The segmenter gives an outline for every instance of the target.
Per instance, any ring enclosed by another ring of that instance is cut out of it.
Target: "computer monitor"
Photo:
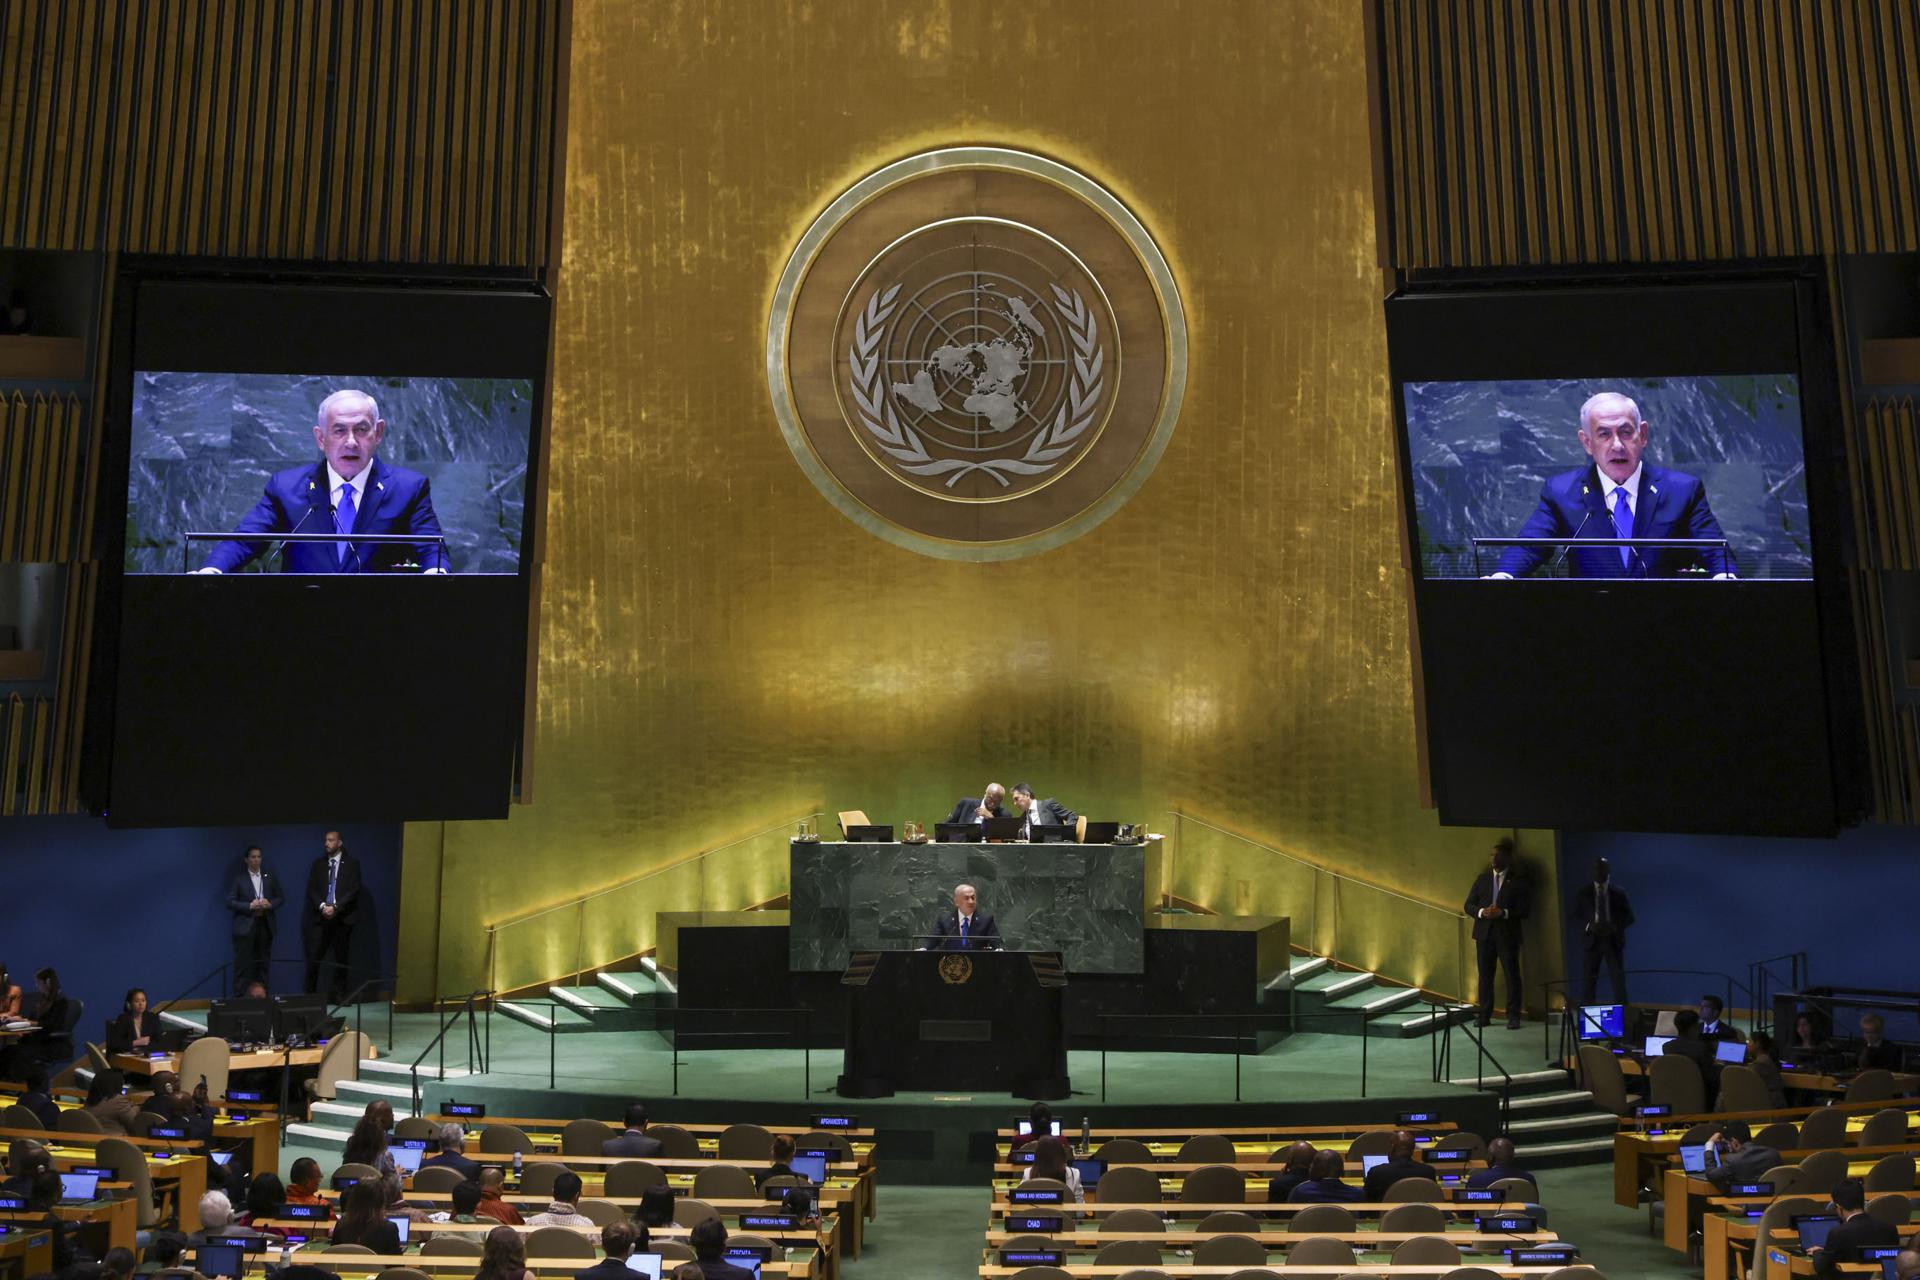
[[[770,1260],[765,1256],[769,1251],[729,1246],[723,1254],[723,1260],[734,1266],[745,1270],[757,1280],[765,1262]]]
[[[1071,1165],[1079,1174],[1082,1187],[1087,1190],[1096,1187],[1105,1172],[1107,1162],[1099,1159],[1085,1158],[1071,1161]]]
[[[1578,1010],[1578,1039],[1583,1040],[1619,1039],[1625,1036],[1625,1007],[1621,1004],[1583,1005]]]
[[[1650,1035],[1645,1039],[1644,1055],[1649,1058],[1662,1056],[1667,1045],[1675,1037],[1669,1036]]]
[[[1057,824],[1043,824],[1030,827],[1030,840],[1039,843],[1072,843],[1077,841],[1078,837],[1075,827]]]
[[[1374,1155],[1362,1155],[1363,1172],[1369,1172],[1376,1167],[1387,1162],[1388,1158],[1384,1153]]]
[[[327,1000],[323,995],[293,994],[272,997],[275,1039],[283,1041],[296,1037],[310,1042],[321,1037],[333,1021],[329,1013]]]
[[[201,1275],[222,1280],[239,1280],[244,1270],[245,1251],[242,1246],[207,1243],[198,1246],[195,1252],[195,1268]]]
[[[62,1189],[61,1194],[62,1201],[72,1203],[84,1203],[94,1201],[97,1197],[97,1188],[100,1178],[94,1173],[66,1172],[60,1175]]]
[[[1747,1046],[1744,1042],[1723,1040],[1715,1043],[1715,1056],[1717,1061],[1728,1064],[1737,1064],[1745,1062]]]
[[[939,842],[948,842],[963,843],[978,842],[983,838],[981,826],[977,823],[938,823],[935,828],[936,838]]]
[[[1017,1133],[1023,1138],[1031,1136],[1033,1132],[1031,1120],[1026,1118],[1021,1118],[1016,1123]],[[1059,1137],[1062,1131],[1061,1121],[1054,1119],[1049,1122],[1049,1135]]]
[[[408,1243],[410,1228],[412,1220],[409,1214],[387,1214],[387,1220],[394,1225],[398,1234],[398,1239],[403,1246]]]
[[[826,1176],[827,1161],[822,1157],[795,1155],[789,1162],[794,1173],[807,1178],[815,1184],[823,1182]]]
[[[1024,819],[1016,816],[1001,816],[984,819],[981,824],[983,840],[1008,841],[1018,837],[1024,825]]]
[[[851,843],[892,843],[894,839],[894,827],[889,824],[855,824],[845,828],[844,835],[845,841]]]
[[[268,998],[213,999],[209,1005],[207,1024],[208,1034],[227,1040],[231,1044],[250,1044],[267,1042],[273,1038],[274,1003]]]
[[[1088,844],[1112,844],[1118,836],[1120,823],[1116,821],[1088,821],[1083,833],[1084,842]]]
[[[1815,1214],[1811,1215],[1793,1215],[1789,1223],[1799,1233],[1801,1250],[1808,1251],[1825,1248],[1829,1234],[1839,1222],[1839,1217],[1831,1214]]]
[[[651,1280],[661,1280],[662,1272],[662,1257],[657,1254],[636,1252],[628,1256],[625,1262],[627,1268]]]
[[[417,1173],[425,1154],[424,1150],[411,1147],[389,1146],[389,1154],[393,1159],[397,1169],[407,1174]]]

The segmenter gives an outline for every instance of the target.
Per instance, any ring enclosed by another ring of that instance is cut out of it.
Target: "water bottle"
[[[1091,1154],[1091,1140],[1090,1121],[1088,1117],[1083,1114],[1081,1134],[1081,1149],[1084,1154]]]
[[[523,1163],[523,1153],[517,1150],[513,1154],[513,1173],[516,1184],[520,1181],[522,1173]]]

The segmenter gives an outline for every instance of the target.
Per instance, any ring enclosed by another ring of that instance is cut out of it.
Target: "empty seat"
[[[1489,1187],[1498,1193],[1503,1201],[1524,1203],[1536,1200],[1539,1194],[1536,1183],[1526,1178],[1512,1177],[1495,1180]]]
[[[563,1129],[561,1135],[561,1155],[597,1157],[601,1155],[604,1144],[616,1136],[616,1131],[609,1125],[596,1119],[583,1118],[570,1121]]]
[[[1435,1148],[1441,1150],[1466,1150],[1470,1152],[1469,1160],[1485,1160],[1487,1152],[1487,1143],[1481,1136],[1469,1131],[1458,1131],[1439,1138],[1435,1144]]]
[[[510,1155],[514,1153],[531,1154],[534,1150],[534,1144],[527,1134],[515,1126],[496,1122],[486,1125],[479,1134],[478,1147],[480,1153]]]
[[[676,1225],[690,1228],[704,1221],[716,1219],[720,1216],[712,1206],[703,1200],[689,1196],[677,1198],[674,1207],[674,1221]]]
[[[94,1163],[114,1170],[114,1181],[128,1183],[126,1197],[134,1202],[136,1226],[140,1228],[150,1228],[162,1220],[155,1204],[149,1165],[143,1152],[123,1138],[106,1137],[94,1147]]]
[[[691,1132],[674,1125],[664,1124],[649,1126],[645,1132],[646,1136],[656,1139],[662,1146],[661,1156],[671,1159],[695,1159],[701,1156],[697,1139]]]
[[[1604,1280],[1602,1273],[1592,1266],[1583,1264],[1576,1264],[1557,1269],[1547,1274],[1542,1280]]]
[[[685,1262],[694,1260],[694,1254],[690,1245],[682,1241],[670,1240],[662,1240],[653,1243],[653,1251],[665,1261]]]
[[[621,1161],[607,1169],[603,1191],[608,1197],[618,1199],[637,1198],[649,1187],[665,1184],[667,1180],[663,1172],[651,1162],[635,1159]]]
[[[1195,1229],[1201,1233],[1240,1232],[1257,1232],[1263,1225],[1250,1213],[1228,1210],[1219,1210],[1208,1214],[1200,1220]]]
[[[372,1166],[357,1162],[348,1162],[337,1166],[333,1172],[333,1178],[349,1178],[358,1181],[376,1180],[382,1175]]]
[[[413,1177],[413,1188],[419,1192],[449,1193],[465,1179],[459,1170],[442,1165],[421,1168]]]
[[[417,1268],[405,1267],[391,1267],[377,1273],[377,1280],[431,1280],[426,1272]]]
[[[802,1134],[795,1139],[797,1148],[831,1148],[839,1152],[842,1158],[849,1160],[853,1157],[853,1146],[845,1134],[829,1131],[812,1130]]]
[[[525,1238],[526,1255],[535,1258],[560,1258],[592,1260],[598,1255],[592,1238],[573,1228],[562,1226],[551,1225],[535,1228]]]
[[[1293,1246],[1286,1255],[1285,1262],[1287,1266],[1352,1266],[1356,1260],[1352,1247],[1346,1241],[1330,1237],[1316,1236],[1301,1241]]]
[[[1774,1230],[1788,1228],[1794,1215],[1814,1214],[1820,1212],[1821,1202],[1802,1196],[1788,1196],[1773,1201],[1766,1209],[1758,1225],[1755,1238],[1759,1240],[1772,1240]],[[1748,1280],[1767,1280],[1767,1250],[1755,1248],[1753,1252]]]
[[[624,1209],[610,1200],[599,1198],[582,1198],[577,1205],[577,1210],[580,1214],[589,1218],[597,1226],[603,1227],[627,1217]]]
[[[1908,1115],[1903,1109],[1891,1108],[1876,1113],[1867,1119],[1856,1139],[1856,1145],[1864,1147],[1898,1145],[1906,1139],[1908,1127]]]
[[[1864,1184],[1866,1192],[1909,1192],[1915,1190],[1915,1161],[1911,1154],[1893,1153],[1877,1161],[1867,1175]]]
[[[308,1097],[323,1100],[336,1100],[338,1082],[358,1079],[359,1062],[371,1055],[371,1041],[363,1032],[344,1031],[331,1039],[324,1050],[315,1076],[302,1084]]]
[[[1379,1230],[1388,1233],[1444,1232],[1448,1224],[1445,1212],[1432,1203],[1410,1202],[1401,1204],[1390,1210],[1381,1218]]]
[[[1243,1203],[1246,1198],[1246,1182],[1244,1173],[1235,1166],[1215,1164],[1202,1167],[1189,1173],[1184,1180],[1179,1197],[1182,1202],[1202,1204]],[[1102,1199],[1106,1198],[1106,1186],[1104,1178],[1098,1189]]]
[[[1582,1044],[1577,1048],[1581,1085],[1592,1093],[1594,1106],[1620,1116],[1628,1114],[1631,1109],[1624,1076],[1619,1060],[1604,1048],[1590,1044]]]
[[[1648,1059],[1649,1103],[1670,1106],[1675,1114],[1700,1114],[1707,1110],[1704,1080],[1699,1065],[1690,1059],[1673,1054]]]
[[[717,1157],[722,1160],[741,1161],[763,1164],[771,1161],[772,1133],[758,1124],[741,1123],[732,1125],[722,1132],[717,1142]]]
[[[1214,1163],[1233,1164],[1237,1159],[1237,1152],[1232,1140],[1225,1135],[1213,1134],[1201,1134],[1189,1138],[1182,1146],[1176,1156],[1176,1162],[1201,1164]]]
[[[1866,1208],[1867,1213],[1876,1220],[1898,1228],[1908,1225],[1911,1218],[1912,1201],[1907,1195],[1895,1193],[1870,1196]]]
[[[1162,1232],[1166,1227],[1156,1212],[1142,1209],[1126,1209],[1115,1213],[1105,1215],[1099,1224],[1099,1231],[1120,1234],[1146,1234]]]
[[[1502,1280],[1499,1273],[1485,1267],[1477,1266],[1464,1266],[1444,1273],[1439,1280]]]
[[[99,1120],[90,1113],[82,1109],[75,1108],[60,1112],[56,1127],[58,1131],[73,1133],[100,1134],[105,1131]]]
[[[1768,1184],[1775,1195],[1791,1194],[1807,1190],[1799,1165],[1777,1165],[1762,1174],[1758,1180]]]
[[[1153,1163],[1152,1151],[1143,1143],[1131,1138],[1116,1138],[1108,1141],[1095,1151],[1093,1158],[1103,1161],[1109,1165],[1120,1164],[1137,1164],[1144,1165]]]
[[[205,1081],[208,1099],[222,1099],[227,1095],[231,1056],[230,1044],[221,1037],[208,1035],[200,1037],[187,1046],[181,1055],[178,1075],[182,1081]]]
[[[1771,1101],[1766,1082],[1753,1068],[1741,1065],[1728,1065],[1723,1068],[1720,1079],[1720,1092],[1716,1110],[1723,1112],[1755,1112],[1769,1109]]]
[[[562,1163],[548,1161],[524,1164],[520,1184],[520,1193],[532,1195],[552,1195],[558,1176],[568,1171]]]
[[[1394,1248],[1391,1259],[1394,1266],[1426,1265],[1457,1265],[1461,1259],[1458,1246],[1438,1235],[1415,1236]]]
[[[1846,1140],[1847,1113],[1828,1107],[1813,1112],[1801,1123],[1797,1145],[1801,1149],[1814,1150],[1841,1146]]]
[[[1877,1068],[1860,1072],[1848,1085],[1844,1098],[1845,1103],[1876,1102],[1890,1100],[1895,1096],[1895,1079],[1891,1071]]]
[[[481,1257],[484,1252],[484,1244],[478,1237],[464,1234],[435,1234],[424,1242],[421,1248],[422,1255],[443,1255]]]
[[[438,1126],[433,1122],[421,1116],[408,1116],[397,1119],[393,1133],[396,1139],[434,1141],[437,1137]]]
[[[1094,1266],[1135,1266],[1158,1267],[1162,1261],[1161,1248],[1149,1241],[1122,1240],[1109,1242],[1101,1246],[1094,1258]],[[1055,1244],[1051,1239],[1043,1237],[1039,1248],[1051,1248]],[[1011,1240],[1007,1247],[1013,1247]]]
[[[1788,1121],[1775,1121],[1753,1132],[1753,1141],[1755,1145],[1768,1146],[1780,1151],[1792,1149],[1798,1145],[1799,1137],[1799,1127]]]
[[[1164,1198],[1158,1176],[1150,1169],[1123,1166],[1108,1168],[1098,1184],[1098,1196],[1102,1203],[1137,1204],[1160,1204]]]
[[[1264,1245],[1248,1236],[1231,1234],[1215,1236],[1199,1243],[1194,1249],[1193,1266],[1243,1266],[1259,1267],[1267,1265],[1267,1251]]]
[[[732,1200],[753,1198],[760,1195],[754,1179],[745,1169],[733,1164],[714,1164],[700,1169],[695,1176],[692,1195],[705,1200]]]
[[[1388,1187],[1382,1198],[1383,1202],[1392,1203],[1421,1202],[1437,1202],[1446,1199],[1446,1192],[1435,1179],[1420,1177],[1408,1177],[1397,1180]]]
[[[1033,1266],[1024,1268],[1014,1273],[1011,1280],[1073,1280],[1071,1273],[1062,1268],[1050,1266]]]
[[[1292,1232],[1303,1234],[1314,1232],[1322,1232],[1332,1234],[1351,1234],[1357,1230],[1356,1218],[1352,1213],[1340,1204],[1327,1203],[1310,1205],[1293,1214],[1287,1222],[1286,1229]]]
[[[1824,1195],[1830,1193],[1833,1187],[1846,1177],[1849,1163],[1849,1153],[1843,1149],[1829,1149],[1816,1152],[1802,1159],[1800,1163],[1803,1187],[1809,1195]]]

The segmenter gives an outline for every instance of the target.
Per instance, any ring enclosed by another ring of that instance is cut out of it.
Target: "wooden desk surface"
[[[288,1066],[317,1066],[325,1054],[325,1045],[291,1050],[266,1048],[232,1052],[229,1059],[229,1069],[233,1071],[273,1069]],[[162,1070],[179,1073],[182,1052],[152,1055],[128,1054],[112,1055],[109,1060],[112,1065],[124,1072],[145,1077]],[[377,1048],[368,1041],[368,1051],[363,1060],[378,1058]]]
[[[291,1253],[291,1261],[297,1265],[309,1265],[348,1275],[374,1275],[389,1268],[400,1267],[416,1268],[430,1273],[449,1272],[470,1276],[476,1268],[477,1260],[471,1256],[406,1253],[398,1255],[344,1255],[304,1247]],[[534,1257],[525,1260],[527,1269],[541,1276],[568,1277],[593,1264],[592,1260],[573,1257]],[[761,1268],[761,1275],[800,1278],[817,1274],[818,1254],[800,1260],[770,1261]],[[247,1253],[245,1268],[247,1275],[264,1275],[269,1267],[278,1265],[279,1254],[275,1252]]]
[[[52,1230],[33,1231],[11,1232],[0,1236],[0,1264],[6,1264],[8,1270],[18,1266],[20,1275],[29,1277],[52,1271]]]
[[[1356,1263],[1313,1269],[1316,1274],[1330,1275],[1336,1272],[1342,1276],[1375,1273],[1396,1278],[1415,1277],[1443,1277],[1466,1264],[1398,1265],[1383,1263]],[[1259,1271],[1260,1267],[1176,1265],[1164,1263],[1158,1269],[1180,1277],[1230,1277],[1244,1271]],[[1493,1261],[1476,1261],[1472,1265],[1489,1270],[1504,1278],[1546,1277],[1562,1269],[1559,1265],[1517,1267]],[[1069,1263],[1063,1269],[1078,1280],[1123,1276],[1141,1268],[1131,1265],[1096,1266]],[[1010,1280],[1025,1268],[983,1265],[976,1271],[981,1280]]]
[[[1170,1231],[1141,1233],[1117,1232],[1070,1232],[1046,1234],[1053,1248],[1094,1251],[1116,1240],[1148,1242],[1172,1248],[1188,1248],[1221,1235],[1253,1239],[1263,1244],[1286,1247],[1308,1239],[1325,1237],[1342,1240],[1360,1251],[1388,1251],[1409,1240],[1443,1234],[1448,1241],[1470,1251],[1480,1246],[1491,1246],[1491,1252],[1519,1243],[1530,1247],[1560,1242],[1556,1233],[1549,1231],[1526,1233],[1481,1233],[1454,1229],[1444,1233],[1363,1231],[1342,1233],[1328,1231],[1298,1232],[1263,1230],[1259,1231],[1183,1232]],[[1030,1239],[1035,1234],[993,1229],[986,1233],[987,1248],[997,1249],[1013,1239]]]
[[[995,1187],[989,1213],[998,1217],[1015,1212],[1047,1213],[1056,1212],[1093,1216],[1133,1209],[1148,1208],[1161,1215],[1193,1215],[1199,1218],[1217,1211],[1234,1211],[1269,1217],[1278,1214],[1292,1214],[1315,1206],[1308,1203],[1262,1203],[1249,1201],[1208,1203],[1167,1201],[1152,1205],[1098,1202],[1050,1204],[1010,1203],[1005,1187]],[[1481,1203],[1429,1202],[1446,1214],[1468,1216],[1502,1213],[1523,1214],[1528,1207],[1523,1203]],[[1384,1214],[1396,1208],[1398,1204],[1361,1201],[1339,1205],[1359,1218]]]
[[[1145,1127],[1141,1128],[1099,1127],[1092,1129],[1091,1138],[1095,1145],[1114,1138],[1170,1141],[1176,1145],[1193,1136],[1226,1136],[1237,1141],[1271,1141],[1289,1143],[1322,1135],[1356,1137],[1369,1132],[1406,1129],[1416,1134],[1429,1133],[1441,1135],[1458,1130],[1454,1121],[1415,1125],[1401,1125],[1378,1122],[1363,1124],[1304,1126]],[[1032,1135],[1020,1136],[1016,1126],[1007,1126],[996,1131],[1001,1140],[1030,1141]],[[1079,1131],[1062,1120],[1062,1137],[1077,1141]]]
[[[523,1129],[533,1136],[532,1130],[538,1129],[557,1138],[567,1125],[578,1119],[599,1119],[599,1117],[518,1117],[490,1115],[476,1118],[433,1113],[425,1117],[436,1123],[461,1123],[471,1134],[483,1130],[490,1124],[503,1124]],[[852,1140],[857,1137],[871,1142],[877,1132],[870,1128],[821,1130],[811,1126],[766,1124],[759,1126],[774,1134],[799,1135],[818,1132],[832,1132]],[[700,1136],[716,1137],[733,1126],[728,1124],[686,1123],[659,1121],[659,1125],[669,1125]],[[625,1132],[624,1120],[607,1119],[602,1121],[617,1136]],[[445,1082],[436,1082],[445,1087]]]

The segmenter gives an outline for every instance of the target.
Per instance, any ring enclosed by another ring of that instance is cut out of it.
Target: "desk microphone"
[[[1594,513],[1589,506],[1572,539],[1563,545],[1560,551],[1549,566],[1550,573],[1564,560],[1571,551],[1572,541],[1579,539],[1586,525]]]
[[[305,522],[314,512],[317,508],[310,498],[308,510],[289,532],[289,536],[299,533]],[[287,539],[283,538],[268,552],[266,558],[270,561],[276,555],[284,556],[285,549],[288,544]],[[317,487],[310,479],[309,484],[310,491]]]

